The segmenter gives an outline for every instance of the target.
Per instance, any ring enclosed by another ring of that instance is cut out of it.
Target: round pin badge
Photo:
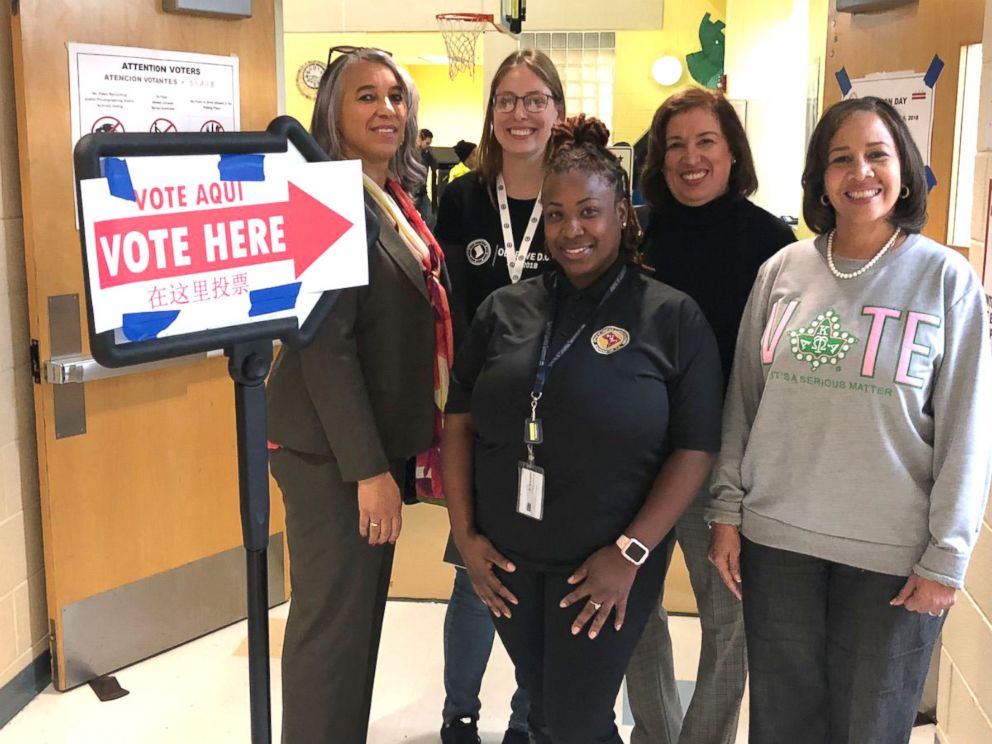
[[[630,340],[630,334],[624,329],[611,325],[602,328],[594,333],[591,338],[591,342],[594,349],[599,353],[605,355],[613,354],[628,345]]]
[[[490,258],[492,254],[492,248],[486,239],[478,239],[469,243],[466,248],[466,253],[467,259],[472,266],[479,266],[485,264]]]

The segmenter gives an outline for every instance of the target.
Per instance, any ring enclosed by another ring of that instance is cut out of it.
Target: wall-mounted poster
[[[234,56],[209,55],[151,49],[70,43],[68,47],[70,77],[72,145],[84,134],[99,132],[142,132],[149,133],[238,131],[240,127],[239,80],[239,59]]]
[[[903,117],[923,157],[924,163],[929,163],[930,159],[935,90],[926,83],[927,73],[906,72],[878,73],[850,81],[852,88],[846,93],[845,98],[875,96],[884,100],[893,105]]]

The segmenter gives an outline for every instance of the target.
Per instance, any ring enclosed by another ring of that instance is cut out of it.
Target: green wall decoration
[[[712,21],[711,15],[708,11],[701,20],[698,34],[701,47],[701,51],[694,52],[686,55],[686,63],[692,78],[699,84],[709,88],[718,88],[720,78],[724,71],[724,62],[725,42],[724,29],[726,25],[722,20]]]

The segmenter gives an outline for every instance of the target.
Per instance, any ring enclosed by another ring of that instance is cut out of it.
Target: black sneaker
[[[508,728],[505,733],[502,744],[530,744],[531,740],[528,732],[512,728]]]
[[[477,723],[475,719],[467,718],[457,719],[449,723],[445,723],[442,727],[440,733],[442,744],[481,744],[481,740],[478,734]]]

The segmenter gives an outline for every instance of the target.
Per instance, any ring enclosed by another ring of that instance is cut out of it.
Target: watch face
[[[644,547],[637,542],[632,542],[628,544],[624,552],[627,557],[635,563],[639,563],[646,558],[648,552],[645,547]]]

